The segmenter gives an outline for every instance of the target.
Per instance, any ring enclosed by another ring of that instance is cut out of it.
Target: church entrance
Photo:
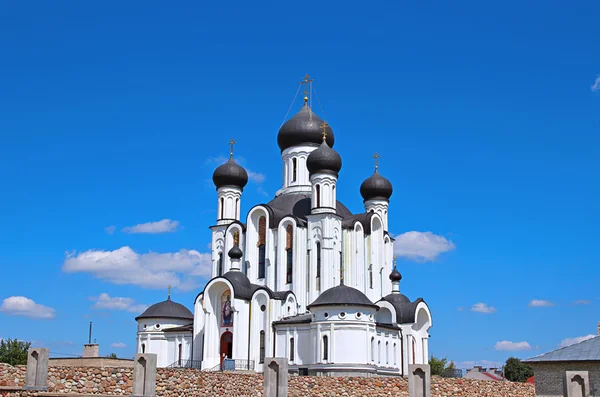
[[[222,359],[227,358],[232,358],[232,346],[233,342],[232,333],[228,331],[227,331],[222,334],[221,339],[220,355]]]

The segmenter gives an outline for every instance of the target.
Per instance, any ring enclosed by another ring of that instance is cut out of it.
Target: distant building
[[[502,375],[502,371],[497,368],[490,368],[489,370],[480,366],[475,366],[471,369],[467,370],[466,374],[463,377],[466,379],[487,380],[490,381],[503,381],[505,380]]]
[[[556,397],[564,395],[564,378],[566,371],[588,371],[590,391],[600,390],[600,335],[591,339],[546,353],[523,361],[533,367],[535,388],[537,397]],[[589,394],[594,396],[599,394]]]

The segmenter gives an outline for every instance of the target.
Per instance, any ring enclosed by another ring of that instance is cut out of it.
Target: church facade
[[[393,256],[393,239],[388,230],[388,211],[393,189],[391,183],[380,174],[377,165],[374,173],[361,184],[360,191],[364,201],[364,212],[354,215],[338,200],[336,186],[342,165],[342,158],[333,148],[335,140],[332,128],[314,113],[305,98],[304,107],[280,128],[277,139],[282,159],[282,186],[270,202],[253,206],[243,219],[239,206],[249,174],[231,157],[214,171],[213,180],[216,187],[217,220],[212,229],[212,278],[194,300],[193,315],[186,313],[171,316],[168,308],[156,309],[170,300],[154,305],[138,318],[138,352],[159,352],[159,365],[190,359],[206,370],[223,368],[224,364],[261,372],[265,356],[288,357],[290,371],[314,375],[403,375],[408,373],[408,364],[428,363],[428,341],[432,318],[427,304],[420,298],[412,301],[399,292],[401,276],[395,267]],[[152,336],[161,343],[150,349],[151,332],[143,329],[156,317],[174,324],[172,332],[164,328]]]

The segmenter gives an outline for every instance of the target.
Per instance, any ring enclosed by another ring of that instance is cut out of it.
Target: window
[[[397,352],[396,354],[397,347],[396,343],[394,343],[393,348],[393,363],[395,367],[397,364]]]
[[[292,160],[292,182],[295,182],[297,178],[297,160],[298,159],[294,158]]]
[[[182,355],[182,345],[181,342],[178,346],[178,362],[181,367]]]
[[[259,363],[264,363],[265,355],[265,331],[263,330],[260,331],[259,350]]]
[[[319,278],[320,278],[321,274],[321,246],[320,242],[317,242],[316,245],[316,255],[317,257],[316,262],[317,260],[316,267],[316,277]],[[318,284],[318,289],[320,289],[319,282]]]
[[[235,214],[235,219],[238,219],[239,217],[239,199],[236,199]]]
[[[218,256],[218,275],[221,276],[223,275],[223,256],[221,252],[220,252]]]
[[[220,202],[220,219],[223,219],[224,217],[224,199],[225,198],[221,197]]]
[[[369,288],[372,289],[373,289],[373,272],[372,265],[370,265],[368,271],[369,269]]]
[[[293,226],[288,224],[286,231],[286,283],[288,284],[292,283],[293,269]]]
[[[389,342],[386,342],[386,364],[389,364]]]
[[[328,359],[328,336],[326,335],[324,335],[322,339],[323,339],[323,354],[322,352],[323,357],[323,361],[327,361]]]
[[[374,362],[375,362],[375,339],[373,336],[371,339],[371,361]]]
[[[344,282],[344,269],[342,253],[340,250],[340,283],[343,284]]]
[[[264,311],[265,313],[266,307],[265,305],[261,305],[260,309],[263,313]]]
[[[258,278],[265,278],[265,271],[266,249],[266,217],[263,216],[259,218],[258,243]]]
[[[146,348],[145,344],[143,344],[141,345],[142,353],[143,355],[145,352],[145,346]]]
[[[320,207],[320,193],[321,193],[320,189],[320,185],[317,184],[316,187],[316,203],[315,207]]]
[[[291,338],[290,341],[290,361],[292,361],[293,362],[295,358],[294,357],[295,346],[294,345],[294,338]]]
[[[378,349],[377,351],[378,361],[379,365],[381,362],[381,341],[378,341]]]

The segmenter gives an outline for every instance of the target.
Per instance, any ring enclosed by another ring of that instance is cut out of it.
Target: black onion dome
[[[248,181],[248,175],[245,169],[236,163],[234,159],[230,158],[227,162],[216,168],[213,174],[213,181],[217,189],[221,187],[229,185],[236,186],[242,189],[245,187]]]
[[[391,182],[387,179],[380,175],[376,169],[374,174],[368,178],[361,184],[360,188],[360,192],[362,196],[365,201],[370,200],[376,199],[385,200],[389,200],[393,192],[393,188]]]
[[[389,279],[393,282],[399,282],[402,278],[402,276],[395,266],[389,277]]]
[[[372,303],[366,295],[357,289],[341,284],[340,285],[330,288],[325,291],[313,302],[306,307],[308,308],[320,306],[363,306],[378,309],[378,306]]]
[[[243,253],[241,249],[236,245],[234,245],[228,252],[228,256],[232,259],[241,259],[243,255]]]
[[[306,164],[310,174],[321,173],[329,173],[337,176],[342,166],[342,160],[340,155],[334,150],[330,148],[325,140],[323,140],[319,148],[311,152],[307,159]]]
[[[140,319],[161,318],[178,319],[193,320],[193,315],[190,310],[181,304],[174,302],[169,298],[165,301],[157,303],[153,305],[148,308],[139,316],[135,318],[136,321]]]
[[[288,148],[308,143],[320,144],[322,142],[323,128],[322,129],[323,120],[314,113],[312,111],[309,106],[305,104],[299,112],[282,126],[278,133],[278,144],[282,152]],[[330,148],[334,146],[334,136],[331,127],[327,125],[326,130],[327,136],[326,141]]]

